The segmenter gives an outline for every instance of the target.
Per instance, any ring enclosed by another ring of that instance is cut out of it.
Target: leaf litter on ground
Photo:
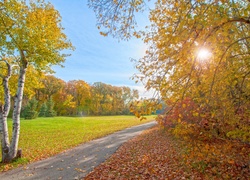
[[[140,135],[127,142],[118,149],[116,153],[111,156],[108,160],[98,166],[83,179],[89,180],[100,179],[160,179],[158,180],[187,179],[201,180],[212,179],[224,179],[247,180],[250,176],[250,146],[236,141],[222,140],[217,139],[209,141],[205,140],[198,140],[195,142],[177,138],[167,131],[163,131],[160,127],[157,126],[145,131]]]

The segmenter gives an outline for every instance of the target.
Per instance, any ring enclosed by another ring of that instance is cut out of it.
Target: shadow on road
[[[117,150],[119,146],[133,137],[138,135],[144,130],[154,126],[157,122],[150,122],[148,123],[128,128],[123,130],[101,138],[94,140],[62,153],[44,160],[33,163],[26,166],[22,167],[9,171],[0,174],[0,180],[24,180],[53,179],[64,179],[68,180],[75,179],[80,179],[84,177],[98,165],[103,162],[113,154]]]

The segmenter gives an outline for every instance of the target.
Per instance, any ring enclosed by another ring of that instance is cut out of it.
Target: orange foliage
[[[210,141],[197,140],[196,147],[189,141],[176,138],[169,132],[159,130],[159,126],[146,131],[141,135],[124,144],[111,158],[97,167],[85,178],[86,180],[101,179],[157,179],[161,180],[172,179],[194,179],[198,180],[223,179],[236,179],[247,180],[250,176],[249,164],[250,156],[249,158],[250,149],[249,145],[244,144],[237,142],[226,141],[217,139]]]

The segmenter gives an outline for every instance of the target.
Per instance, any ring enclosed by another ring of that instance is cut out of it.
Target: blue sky
[[[133,74],[137,72],[132,62],[130,62],[130,58],[138,59],[143,57],[146,47],[141,40],[135,39],[128,41],[122,41],[118,42],[118,40],[111,37],[104,37],[100,35],[98,30],[96,27],[96,20],[94,12],[87,7],[87,0],[63,0],[49,0],[60,13],[62,17],[62,24],[65,29],[64,31],[76,49],[75,51],[71,52],[71,56],[67,58],[63,68],[59,67],[55,67],[54,69],[56,73],[55,76],[66,81],[73,80],[83,80],[90,84],[97,82],[101,82],[117,86],[128,86],[134,89],[138,89],[141,96],[148,96],[148,94],[144,93],[143,86],[134,82],[134,81],[130,79]],[[146,22],[148,17],[144,15],[139,17],[141,22]]]

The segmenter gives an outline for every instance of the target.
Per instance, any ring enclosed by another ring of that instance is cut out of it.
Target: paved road
[[[3,180],[54,180],[58,179],[69,180],[75,180],[80,179],[84,177],[98,165],[103,162],[113,154],[118,148],[122,144],[133,137],[140,134],[144,130],[154,126],[157,122],[152,122],[132,127],[115,133],[99,139],[94,140],[62,153],[47,159],[30,164],[24,167],[22,167],[9,171],[0,174],[0,179]]]

